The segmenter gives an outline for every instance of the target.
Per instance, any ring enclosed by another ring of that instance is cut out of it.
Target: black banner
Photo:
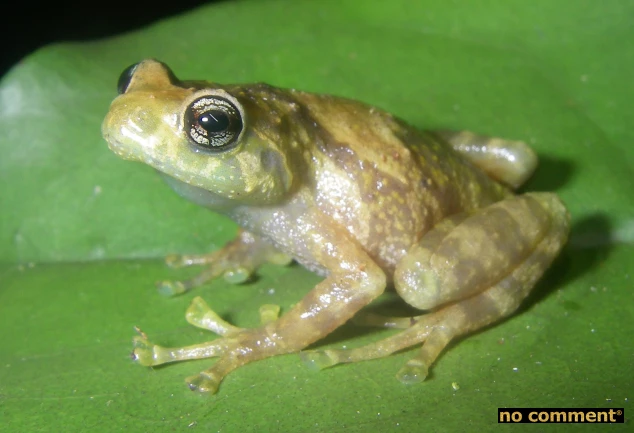
[[[585,423],[589,424],[598,423],[624,423],[624,408],[601,409],[577,408],[498,408],[498,423],[533,423],[537,424],[544,423]]]

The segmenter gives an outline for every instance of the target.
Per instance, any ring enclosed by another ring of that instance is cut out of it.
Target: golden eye
[[[187,133],[190,140],[196,145],[203,148],[213,150],[225,150],[232,147],[237,141],[243,128],[243,124],[239,110],[229,101],[224,98],[216,96],[204,96],[195,100],[185,111],[185,124]]]

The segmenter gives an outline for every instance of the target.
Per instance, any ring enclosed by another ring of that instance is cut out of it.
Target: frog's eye
[[[124,94],[130,84],[133,75],[140,63],[140,62],[129,66],[123,71],[119,77],[117,85],[118,93],[120,94]]]
[[[165,85],[165,77],[171,85],[180,86],[180,82],[171,69],[164,63],[154,59],[148,59],[129,66],[120,74],[117,85],[118,92],[120,95],[126,93],[131,84],[135,74],[142,74],[147,76],[140,81],[147,86],[157,86]],[[147,74],[151,75],[149,80]]]
[[[198,146],[212,150],[225,150],[232,147],[237,142],[243,128],[243,124],[240,112],[236,106],[228,100],[224,98],[216,96],[205,96],[195,100],[185,111],[184,123],[189,138]]]

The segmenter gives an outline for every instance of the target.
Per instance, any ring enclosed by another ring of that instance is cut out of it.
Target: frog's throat
[[[199,205],[218,211],[228,210],[229,209],[235,207],[236,203],[232,200],[210,191],[203,188],[194,186],[173,177],[157,169],[157,171],[170,187],[178,194],[184,198],[189,200]]]

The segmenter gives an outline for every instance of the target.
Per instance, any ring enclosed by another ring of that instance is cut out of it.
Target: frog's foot
[[[323,369],[337,364],[357,362],[384,357],[396,352],[418,344],[423,343],[417,355],[406,363],[396,375],[397,379],[406,384],[422,382],[428,375],[429,369],[438,356],[451,340],[460,335],[484,326],[515,310],[520,301],[505,289],[504,281],[498,285],[480,294],[461,302],[453,304],[434,312],[425,315],[408,318],[392,318],[375,315],[362,315],[363,321],[358,323],[365,325],[384,326],[398,328],[407,327],[407,329],[392,336],[359,348],[349,349],[332,349],[309,351],[302,351],[300,355],[305,364],[312,369]]]
[[[136,328],[138,334],[133,340],[134,349],[131,356],[133,360],[144,366],[154,366],[166,363],[178,361],[214,357],[221,357],[213,367],[186,379],[188,386],[194,391],[214,393],[225,375],[241,365],[260,358],[249,357],[249,349],[259,343],[258,338],[261,339],[264,328],[250,329],[236,327],[220,318],[200,297],[195,297],[186,313],[186,320],[194,326],[211,331],[222,337],[209,342],[180,348],[167,348],[151,343],[144,332]],[[263,326],[274,321],[278,318],[280,309],[278,305],[267,304],[260,307],[260,319]]]
[[[537,166],[538,159],[534,151],[522,141],[508,140],[476,134],[468,131],[458,131],[438,130],[430,133],[447,141],[459,153],[494,179],[509,186],[513,189],[520,187],[532,174]]]
[[[416,323],[426,315],[410,317],[391,317],[369,312],[361,311],[351,319],[351,322],[360,326],[376,327],[402,329],[406,329]]]
[[[397,374],[397,378],[402,382],[408,384],[416,383],[424,380],[428,376],[429,367],[438,355],[450,340],[446,332],[438,331],[434,331],[430,334],[424,335],[419,334],[419,339],[424,337],[425,343],[418,356],[410,360]],[[373,313],[367,313],[361,312],[354,317],[352,322],[361,326],[368,326],[401,329],[407,329],[416,325],[419,327],[432,327],[436,325],[434,322],[435,319],[428,315],[424,315],[409,317],[388,317]],[[331,360],[323,360],[324,365],[332,362],[332,358],[336,359],[342,356],[336,352],[330,356]],[[381,350],[386,350],[386,345],[382,344]],[[409,338],[406,334],[399,337]],[[365,356],[361,353],[355,356]]]
[[[237,238],[221,249],[212,253],[203,255],[171,255],[166,258],[167,265],[175,268],[194,265],[209,265],[206,269],[191,279],[182,281],[161,281],[156,284],[160,293],[167,296],[172,296],[182,294],[215,278],[223,276],[226,281],[233,284],[238,284],[248,281],[259,266],[265,262],[282,265],[286,265],[293,261],[291,257],[280,252],[257,237],[246,231],[240,231]]]
[[[321,369],[342,363],[349,363],[385,357],[395,352],[425,341],[418,356],[409,361],[397,376],[403,383],[412,383],[423,380],[427,375],[429,367],[452,337],[452,328],[445,326],[456,317],[458,306],[454,305],[443,310],[426,315],[409,318],[386,318],[376,315],[362,315],[364,322],[356,322],[363,325],[397,327],[406,327],[407,329],[395,335],[359,348],[349,349],[332,349],[309,351],[302,351],[300,355],[305,364],[312,369]]]

